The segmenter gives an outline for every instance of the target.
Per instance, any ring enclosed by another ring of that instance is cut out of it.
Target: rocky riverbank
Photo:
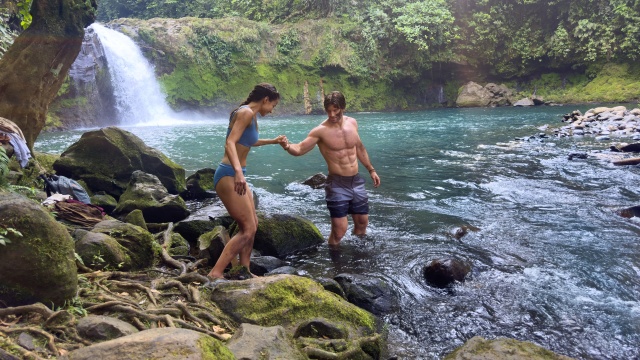
[[[0,254],[0,349],[2,357],[87,359],[91,358],[260,359],[389,359],[382,317],[398,310],[398,294],[381,280],[356,274],[341,274],[333,278],[309,277],[286,264],[287,255],[315,246],[325,241],[314,224],[298,216],[261,214],[250,271],[261,276],[254,279],[240,268],[229,269],[229,280],[212,282],[205,277],[235,228],[231,218],[223,216],[202,220],[190,219],[184,198],[202,198],[214,196],[206,168],[186,179],[182,168],[126,131],[116,128],[106,128],[87,133],[60,156],[38,154],[37,158],[47,171],[77,179],[90,193],[93,206],[99,204],[108,214],[85,212],[86,206],[64,201],[47,208],[39,203],[47,196],[36,190],[26,191],[36,186],[37,170],[13,168],[9,178],[15,187],[0,194],[0,222],[6,230]],[[522,358],[563,358],[529,343],[506,339],[487,340],[476,338],[447,358],[466,358],[467,354],[482,354],[491,358],[516,352]],[[445,269],[450,265],[445,261],[437,269]],[[464,281],[463,273],[451,281]],[[23,189],[27,196],[15,192]]]

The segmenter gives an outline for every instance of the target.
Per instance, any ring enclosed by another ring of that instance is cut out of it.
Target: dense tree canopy
[[[348,2],[333,0],[196,0],[185,2],[174,0],[101,0],[99,6],[99,20],[104,21],[126,17],[147,19],[154,17],[178,18],[187,16],[215,18],[238,16],[253,20],[273,23],[294,22],[306,19],[332,18],[355,23],[354,39],[361,42],[361,51],[376,54],[387,52],[391,55],[400,50],[410,54],[422,68],[428,68],[437,62],[468,63],[472,65],[491,64],[496,75],[504,77],[522,76],[538,68],[566,68],[613,60],[630,61],[636,60],[640,54],[640,0],[634,0],[427,0],[418,1],[398,0],[368,0]],[[368,64],[369,71],[375,71],[385,64]]]

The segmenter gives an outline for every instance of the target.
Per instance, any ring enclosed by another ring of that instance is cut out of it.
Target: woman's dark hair
[[[341,92],[337,91],[333,91],[325,96],[324,102],[324,106],[325,110],[327,109],[329,105],[333,105],[339,108],[344,110],[346,107],[346,101],[344,96]]]
[[[280,95],[274,86],[268,83],[259,83],[254,88],[249,94],[247,98],[240,106],[249,104],[254,101],[259,101],[266,97],[271,101],[278,100],[280,97]]]

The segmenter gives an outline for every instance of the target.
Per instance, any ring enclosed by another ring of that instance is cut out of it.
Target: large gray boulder
[[[0,300],[6,306],[24,305],[39,302],[49,305],[61,306],[76,295],[77,287],[77,269],[75,264],[73,240],[64,226],[58,223],[45,208],[35,202],[17,194],[0,192],[0,224],[20,232],[22,236],[10,233],[6,236],[10,242],[0,246]]]
[[[132,174],[137,169],[155,175],[171,194],[178,194],[185,190],[185,170],[159,151],[146,145],[141,139],[131,133],[116,127],[108,127],[84,133],[80,139],[72,145],[54,162],[53,167],[57,174],[84,181],[93,193],[103,191],[117,198],[124,192]]]
[[[297,360],[309,359],[301,353],[293,342],[287,336],[284,328],[280,326],[264,327],[243,323],[236,331],[232,338],[228,341],[227,346],[236,357],[238,359],[247,359],[274,360],[278,359]]]
[[[484,107],[489,105],[492,96],[491,92],[482,86],[474,82],[470,81],[462,87],[460,88],[456,104],[459,107]]]
[[[89,315],[80,319],[76,327],[79,335],[85,338],[95,341],[102,341],[109,340],[137,333],[139,331],[134,326],[124,321],[118,319],[114,317],[106,316]]]
[[[179,328],[158,328],[143,331],[130,335],[81,348],[73,351],[59,359],[78,360],[93,360],[97,359],[106,360],[139,359],[190,360],[216,360],[235,359],[234,355],[219,341],[205,334],[191,330]]]
[[[127,214],[135,210],[141,210],[145,221],[152,223],[175,222],[185,219],[190,213],[187,209],[184,200],[178,195],[171,195],[155,175],[136,170],[131,174],[131,178],[125,192],[122,194],[114,211],[115,214]]]
[[[350,302],[376,315],[386,314],[397,310],[399,301],[397,295],[389,284],[377,278],[355,274],[339,274],[334,278],[343,290],[346,298]]]

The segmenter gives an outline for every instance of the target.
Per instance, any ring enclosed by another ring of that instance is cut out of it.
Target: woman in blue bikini
[[[225,153],[214,175],[214,188],[230,215],[238,225],[239,231],[228,242],[208,277],[214,279],[223,278],[224,268],[239,254],[239,263],[249,269],[250,265],[250,257],[258,222],[251,191],[249,191],[245,178],[247,157],[252,146],[259,146],[271,144],[278,144],[284,141],[285,136],[281,135],[274,139],[259,139],[258,134],[257,113],[264,116],[272,112],[279,101],[280,95],[272,84],[262,83],[256,85],[242,105],[231,113],[225,146]]]

